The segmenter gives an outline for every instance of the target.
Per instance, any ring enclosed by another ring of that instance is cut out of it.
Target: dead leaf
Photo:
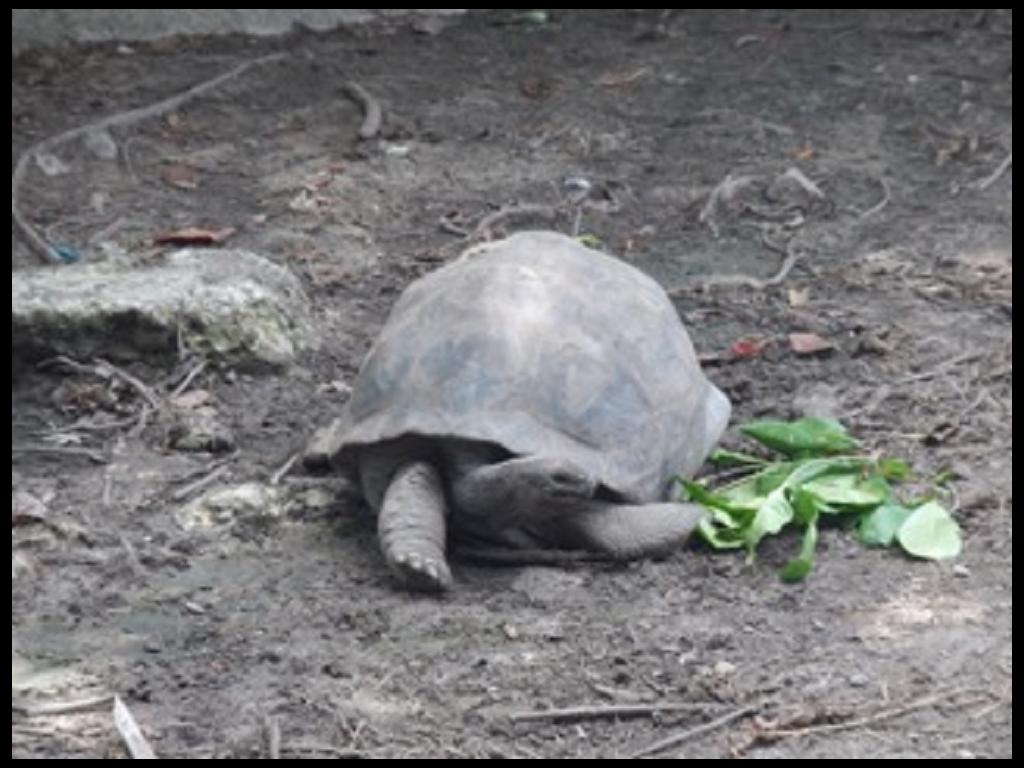
[[[729,354],[732,359],[748,359],[756,357],[763,351],[768,342],[763,339],[750,338],[738,340],[729,347]]]
[[[347,383],[342,380],[332,380],[321,384],[316,388],[319,393],[339,395],[342,399],[346,399],[352,395],[352,387]]]
[[[307,270],[307,274],[311,282],[318,288],[331,288],[345,285],[351,282],[351,271],[347,268],[338,265],[328,264],[317,265],[312,266]]]
[[[51,177],[66,174],[71,170],[70,166],[54,154],[45,152],[37,152],[34,157],[37,167],[46,175]]]
[[[56,407],[67,413],[84,413],[96,411],[101,408],[112,409],[116,406],[116,396],[105,384],[92,382],[86,383],[69,380],[65,380],[53,391],[51,398]]]
[[[48,510],[46,504],[27,491],[19,490],[12,492],[12,526],[24,525],[34,523],[43,522],[46,518]]]
[[[787,293],[787,301],[790,308],[798,309],[804,307],[808,304],[810,289],[806,288],[799,289],[797,288],[790,288]]]
[[[879,331],[869,331],[860,338],[857,343],[855,354],[860,355],[870,354],[879,355],[891,354],[894,351],[892,346],[883,339],[888,333],[884,330]]]
[[[988,277],[996,279],[1005,279],[1012,286],[1012,253],[1009,249],[1001,248],[994,248],[980,251],[966,253],[961,256],[959,260],[966,268],[981,277]]]
[[[212,397],[209,391],[202,389],[197,389],[186,392],[171,399],[171,403],[174,407],[185,410],[192,410],[208,404]]]
[[[181,163],[168,163],[163,165],[160,172],[161,179],[167,184],[180,189],[191,190],[197,189],[199,185],[199,175],[197,169],[189,165]]]
[[[969,153],[970,143],[966,136],[955,136],[950,138],[936,149],[935,165],[940,168],[947,164],[952,159],[963,158]]]
[[[36,558],[29,554],[20,550],[18,551],[12,551],[12,580],[22,579],[26,577],[35,577],[39,570]]]
[[[309,189],[303,188],[288,202],[288,208],[293,211],[298,212],[314,212],[321,208],[329,207],[331,201],[327,197],[313,193]]]
[[[46,435],[41,438],[42,442],[47,444],[61,447],[66,446],[79,446],[84,445],[85,439],[80,433],[74,432],[55,432]]]
[[[926,445],[931,446],[939,445],[948,442],[959,431],[961,424],[957,422],[946,420],[941,420],[932,425],[922,438],[922,442]]]
[[[810,333],[791,333],[789,337],[791,349],[798,355],[810,355],[820,353],[834,349],[832,343],[816,334]]]
[[[555,81],[551,78],[543,76],[532,75],[525,78],[519,83],[519,89],[521,94],[529,99],[540,100],[545,99],[552,95],[555,89]]]
[[[746,34],[737,38],[734,43],[734,48],[739,49],[749,45],[763,43],[765,39],[763,35],[755,34]]]
[[[330,185],[337,176],[345,172],[347,165],[343,162],[333,162],[316,171],[301,182],[301,188],[311,193],[315,193]]]
[[[600,76],[595,80],[595,84],[602,87],[617,87],[630,84],[637,81],[650,74],[651,70],[649,67],[642,67],[627,73],[606,72]]]
[[[236,229],[232,227],[228,227],[218,230],[214,230],[199,228],[184,228],[180,230],[159,234],[154,239],[154,243],[160,245],[213,245],[222,243],[235,233]]]

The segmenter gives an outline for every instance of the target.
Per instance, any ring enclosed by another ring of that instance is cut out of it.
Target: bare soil
[[[144,428],[87,429],[112,413],[133,425],[142,403],[136,392],[80,375],[24,368],[12,376],[12,444],[90,448],[103,463],[73,453],[12,453],[12,757],[100,757],[124,754],[108,706],[50,715],[40,708],[116,692],[132,712],[158,755],[168,757],[627,756],[722,717],[656,754],[692,757],[1012,757],[1012,167],[992,177],[1012,149],[1012,12],[561,12],[533,25],[505,12],[471,14],[438,34],[381,26],[272,40],[192,39],[27,54],[12,61],[12,159],[41,139],[114,113],[150,104],[270,52],[288,56],[251,69],[169,114],[115,131],[120,158],[103,162],[75,141],[57,152],[70,168],[54,177],[33,168],[19,194],[25,215],[54,242],[118,244],[127,259],[154,259],[153,235],[182,227],[236,228],[228,243],[267,255],[303,275],[321,330],[322,347],[285,375],[256,377],[209,368],[195,378],[238,443],[217,483],[265,482],[335,413],[390,305],[407,283],[455,256],[464,244],[440,219],[469,229],[503,205],[563,205],[563,178],[582,175],[593,186],[577,229],[670,287],[713,378],[734,401],[736,421],[822,411],[838,416],[869,448],[909,459],[924,481],[948,470],[965,552],[953,563],[915,562],[895,552],[863,549],[842,529],[824,531],[814,570],[802,585],[783,585],[776,573],[799,543],[782,535],[752,564],[696,546],[662,561],[610,566],[496,568],[456,562],[454,591],[440,599],[397,591],[377,551],[372,519],[348,493],[274,523],[188,532],[175,523],[175,491],[210,472],[223,457],[171,450],[159,419]],[[384,106],[381,137],[359,141],[362,113],[342,85],[356,80]],[[572,214],[550,221],[505,216],[489,235],[534,226],[574,229]],[[795,355],[790,333],[814,333],[833,346],[823,354]],[[125,363],[139,378],[166,394],[168,371]],[[576,718],[517,720],[522,712],[585,706]],[[728,349],[742,338],[768,342],[759,355],[734,360]],[[35,259],[12,234],[14,269],[29,267]],[[283,485],[321,483],[296,468]],[[782,279],[766,284],[788,255],[797,259]]]

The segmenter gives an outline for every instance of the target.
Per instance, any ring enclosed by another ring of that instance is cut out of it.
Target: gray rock
[[[250,370],[287,367],[300,349],[316,346],[306,298],[298,279],[286,269],[249,252],[237,250],[187,249],[172,253],[158,263],[137,268],[106,262],[18,271],[12,274],[12,355],[37,359],[42,355],[62,354],[81,359],[99,357],[170,364],[177,359],[179,324],[189,347],[215,362]]]

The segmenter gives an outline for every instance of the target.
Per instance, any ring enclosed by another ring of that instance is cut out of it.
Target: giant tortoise
[[[684,542],[703,516],[695,506],[668,500],[674,477],[693,475],[728,425],[730,402],[702,373],[691,342],[672,303],[657,283],[630,265],[554,232],[524,232],[470,249],[460,259],[414,282],[401,296],[362,365],[345,409],[335,461],[355,471],[365,498],[378,515],[379,542],[387,563],[409,589],[444,590],[452,583],[445,550],[450,538],[493,547],[591,551],[621,561],[665,553]]]

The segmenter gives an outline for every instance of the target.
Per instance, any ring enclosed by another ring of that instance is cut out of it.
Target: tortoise
[[[667,554],[685,541],[703,518],[697,506],[667,500],[676,476],[691,476],[702,464],[729,422],[730,401],[702,373],[689,337],[666,293],[654,280],[624,262],[555,232],[522,232],[469,249],[459,259],[413,282],[401,295],[361,367],[341,417],[334,463],[355,472],[365,500],[377,514],[378,539],[386,561],[407,589],[443,591],[453,583],[445,552],[449,538],[503,549],[581,550],[620,561]]]

